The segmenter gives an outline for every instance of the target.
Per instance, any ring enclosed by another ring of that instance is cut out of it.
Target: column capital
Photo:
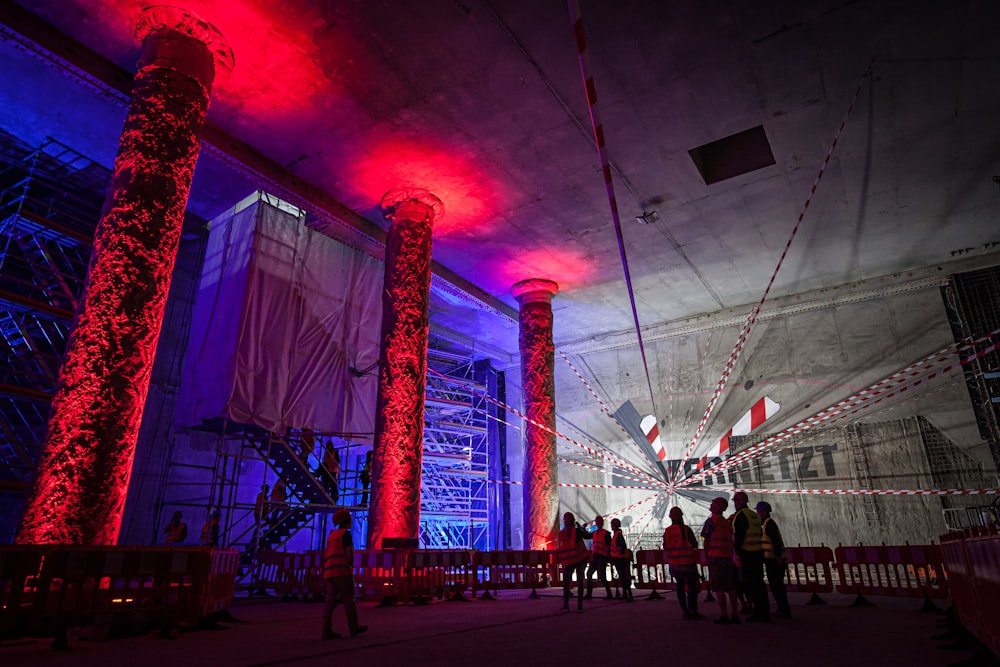
[[[384,217],[390,222],[396,218],[417,221],[426,220],[430,222],[443,218],[445,211],[443,202],[427,189],[414,187],[390,190],[383,195],[380,205]]]
[[[141,45],[150,37],[162,31],[171,31],[201,43],[210,51],[216,71],[230,72],[235,64],[233,52],[226,39],[216,27],[192,12],[181,8],[167,5],[154,5],[144,9],[138,17],[133,36]],[[172,59],[178,56],[168,47],[160,46],[153,55]],[[145,48],[142,60],[147,60],[151,54],[147,54]]]
[[[537,302],[551,302],[552,298],[559,292],[559,285],[555,281],[537,278],[532,278],[517,282],[512,286],[511,291],[512,295],[522,304]]]

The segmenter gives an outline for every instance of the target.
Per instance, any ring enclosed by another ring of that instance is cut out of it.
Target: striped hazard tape
[[[1000,495],[1000,489],[993,488],[985,489],[738,489],[746,493],[770,494],[817,495],[876,495],[899,496],[948,495]]]
[[[942,349],[838,403],[739,453],[677,483],[678,487],[688,486],[720,472],[737,466],[746,461],[781,450],[779,445],[796,435],[831,421],[849,416],[909,390],[994,351],[998,346],[994,344],[955,360],[959,353],[972,349],[977,345],[1000,335],[1000,327],[992,332],[956,350],[953,345]],[[940,367],[941,362],[953,361],[949,366]],[[914,376],[919,378],[907,384]]]
[[[858,83],[852,99],[829,148],[782,253],[759,302],[750,312],[741,330],[736,343],[724,367],[722,374],[705,412],[685,452],[681,458],[686,459],[692,455],[713,411],[716,404],[724,389],[755,323],[762,306],[766,300],[791,245],[799,229],[818,186],[823,176],[863,87],[863,83],[872,71],[872,63],[870,60]],[[676,482],[681,473],[679,468],[671,481]]]
[[[661,493],[663,492],[662,487],[639,486],[623,485],[605,485],[577,483],[558,483],[557,487],[574,488],[611,489],[646,490]],[[523,485],[525,482],[514,480],[503,480],[491,479],[486,482],[499,484],[518,485]]]
[[[518,410],[491,397],[482,390],[473,388],[472,391],[485,400],[513,414],[522,420],[556,436],[582,449],[594,458],[606,461],[621,468],[641,476],[645,482],[665,486],[665,482],[652,476],[637,468],[608,450],[601,451],[593,448],[539,422],[530,418]],[[428,369],[428,372],[439,376],[446,377],[433,369]],[[603,449],[604,445],[591,440],[594,445]]]

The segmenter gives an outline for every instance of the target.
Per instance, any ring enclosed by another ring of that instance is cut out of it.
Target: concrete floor
[[[914,600],[874,599],[876,607],[850,608],[852,596],[830,594],[824,606],[805,606],[808,596],[792,594],[794,619],[737,626],[716,626],[717,603],[701,603],[704,621],[684,622],[673,594],[660,601],[645,600],[647,593],[639,590],[636,602],[589,600],[583,613],[562,613],[557,591],[546,591],[540,599],[529,599],[524,591],[502,592],[497,601],[442,602],[420,607],[377,607],[372,603],[359,604],[360,621],[371,629],[360,637],[326,641],[319,640],[322,605],[272,600],[237,600],[230,611],[236,620],[219,631],[178,632],[174,641],[150,635],[97,642],[72,639],[70,652],[52,651],[45,640],[0,643],[0,665],[127,665],[134,667],[165,665],[424,665],[618,665],[697,664],[701,667],[741,664],[740,655],[753,645],[760,658],[746,664],[774,665],[939,667],[968,659],[973,649],[946,650],[944,640],[932,638],[942,633],[939,614],[918,613],[921,603]],[[342,608],[334,615],[334,629],[347,633]]]

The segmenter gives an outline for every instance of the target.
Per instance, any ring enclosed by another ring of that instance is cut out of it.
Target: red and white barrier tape
[[[1000,495],[1000,489],[992,488],[990,489],[739,489],[745,493],[768,494],[813,495],[878,495],[901,496],[944,495]]]
[[[641,527],[637,529],[634,540],[630,548],[634,551],[636,551],[646,526],[653,517],[653,513],[661,496],[667,492],[660,492],[654,499],[653,503],[643,514],[639,516],[633,524],[637,526],[641,523]]]
[[[473,393],[477,393],[485,400],[510,412],[524,421],[553,434],[562,439],[582,449],[594,458],[606,461],[644,477],[646,482],[665,486],[665,482],[639,469],[610,452],[606,453],[593,449],[582,443],[558,431],[536,421],[512,407],[503,403],[484,393],[473,389]],[[591,440],[596,447],[606,448],[602,444]],[[439,376],[446,377],[433,369],[427,370]]]
[[[576,483],[558,483],[557,487],[576,488],[607,489],[647,490],[657,493],[663,493],[662,487],[637,486],[627,485],[604,485]],[[501,480],[491,479],[486,481],[490,483],[514,485],[523,485],[523,481],[511,480]]]
[[[994,344],[942,368],[937,368],[940,363],[954,358],[958,353],[953,346],[946,347],[838,403],[739,453],[677,483],[678,487],[688,486],[710,476],[739,465],[744,462],[778,450],[777,445],[797,434],[813,428],[823,423],[851,415],[918,386],[995,350],[998,346]],[[1000,334],[1000,328],[970,344],[959,349],[967,350]],[[926,375],[906,385],[899,385],[921,374]]]
[[[597,401],[602,411],[610,418],[614,421],[623,434],[629,437],[629,442],[632,441],[631,437],[592,386],[580,372],[564,352],[559,351],[560,355],[582,383]]]
[[[585,468],[607,474],[608,474],[607,468],[599,467],[594,465],[571,460],[561,457],[557,457],[557,461]],[[617,473],[612,473],[617,477],[638,482],[647,482],[647,480],[631,476],[615,472]]]
[[[830,146],[781,255],[759,302],[751,311],[741,330],[736,343],[724,367],[723,373],[694,435],[681,459],[688,459],[694,450],[723,391],[755,323],[762,306],[766,300],[778,273],[783,264],[793,240],[797,234],[806,212],[809,207],[818,185],[822,178],[862,89],[863,83],[872,71],[872,63],[870,60],[857,85],[854,95]],[[676,482],[680,473],[679,469],[671,481]]]

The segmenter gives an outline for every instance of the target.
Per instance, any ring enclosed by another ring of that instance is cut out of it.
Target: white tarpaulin
[[[373,432],[384,264],[306,227],[293,206],[268,204],[269,195],[262,195],[241,211],[240,206],[213,221],[196,299],[177,412],[179,426],[193,426],[222,418],[283,433],[290,427],[353,433]]]

